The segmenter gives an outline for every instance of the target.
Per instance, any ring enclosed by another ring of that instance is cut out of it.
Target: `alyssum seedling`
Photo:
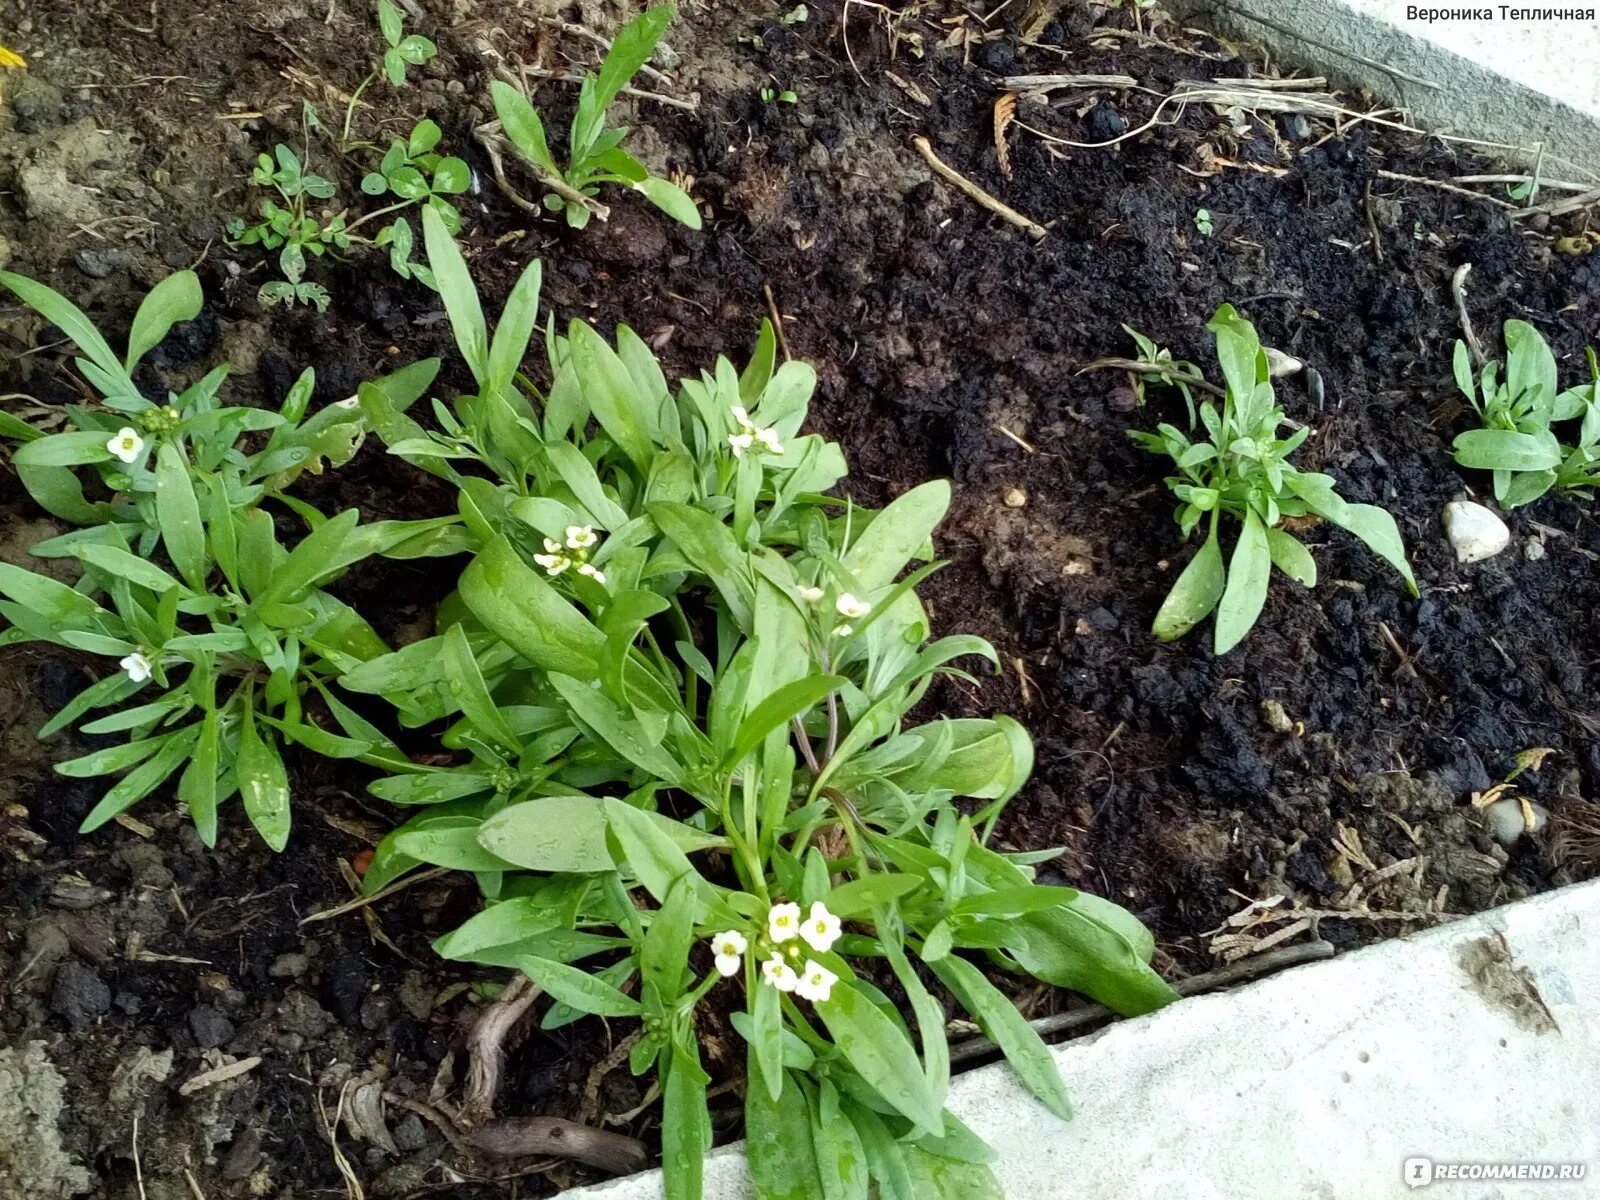
[[[1418,592],[1400,535],[1391,515],[1377,506],[1347,503],[1335,492],[1335,481],[1328,475],[1301,471],[1287,460],[1311,432],[1303,425],[1284,439],[1278,436],[1287,419],[1275,400],[1267,358],[1254,327],[1225,303],[1206,326],[1214,336],[1226,387],[1221,406],[1207,399],[1197,407],[1205,438],[1196,440],[1170,424],[1159,424],[1157,433],[1129,431],[1143,448],[1170,458],[1179,471],[1165,482],[1180,502],[1176,518],[1186,538],[1204,521],[1205,538],[1159,609],[1152,631],[1164,641],[1179,638],[1215,611],[1215,653],[1227,653],[1249,632],[1263,608],[1273,568],[1306,587],[1316,586],[1317,569],[1310,552],[1280,524],[1286,518],[1316,516],[1347,529],[1402,574],[1413,596]],[[1220,537],[1224,515],[1240,524],[1232,556],[1225,566]]]
[[[1471,354],[1465,342],[1456,342],[1454,361],[1455,381],[1479,417],[1481,427],[1461,433],[1454,441],[1455,460],[1461,466],[1492,471],[1495,500],[1508,509],[1527,504],[1552,490],[1590,495],[1600,483],[1600,362],[1592,348],[1587,351],[1589,382],[1560,391],[1554,354],[1534,326],[1520,320],[1508,320],[1504,326],[1506,363],[1486,362],[1475,381]],[[1576,421],[1576,444],[1564,445],[1552,427]]]

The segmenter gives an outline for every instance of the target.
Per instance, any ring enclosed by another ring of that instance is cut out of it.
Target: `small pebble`
[[[1472,563],[1487,559],[1503,551],[1510,543],[1510,532],[1504,521],[1486,506],[1470,501],[1454,501],[1445,506],[1442,518],[1446,535],[1460,563]]]
[[[1017,509],[1024,507],[1028,498],[1026,492],[1020,488],[1013,487],[1007,490],[1004,495],[1003,500],[1006,507]]]
[[[1265,352],[1269,366],[1269,376],[1273,378],[1280,378],[1290,376],[1300,372],[1304,369],[1304,362],[1300,359],[1271,347],[1266,347]]]
[[[1527,542],[1522,550],[1526,560],[1532,562],[1539,561],[1546,557],[1546,549],[1542,541],[1535,539]]]
[[[1294,723],[1281,703],[1273,698],[1261,701],[1260,708],[1262,719],[1269,729],[1280,734],[1288,734],[1294,731]]]
[[[1513,795],[1497,800],[1482,811],[1491,835],[1503,845],[1509,847],[1528,832],[1537,833],[1543,830],[1548,823],[1549,813],[1542,805],[1530,803],[1533,819],[1533,829],[1528,828],[1521,800]]]

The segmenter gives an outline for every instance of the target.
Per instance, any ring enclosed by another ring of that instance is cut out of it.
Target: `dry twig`
[[[926,136],[918,135],[913,138],[913,144],[934,172],[983,207],[1038,239],[1044,238],[1048,232],[1045,228],[999,200],[943,162],[933,150]]]

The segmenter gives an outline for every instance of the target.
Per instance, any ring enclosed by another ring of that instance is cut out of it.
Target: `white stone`
[[[1290,376],[1304,370],[1304,364],[1302,360],[1272,347],[1264,347],[1269,366],[1269,376],[1273,378],[1280,378]]]
[[[1452,546],[1460,563],[1473,563],[1492,557],[1505,549],[1510,542],[1510,532],[1504,521],[1487,507],[1472,501],[1454,501],[1446,505],[1442,518],[1446,535]]]
[[[1507,796],[1492,803],[1482,811],[1492,836],[1501,844],[1510,847],[1526,833],[1539,833],[1548,823],[1549,813],[1542,805],[1530,802],[1529,806],[1533,819],[1533,826],[1529,828],[1521,799],[1515,796]]]
[[[1031,1098],[1002,1064],[960,1075],[951,1085],[949,1107],[1001,1151],[997,1172],[1011,1200],[1117,1200],[1150,1195],[1199,1200],[1424,1200],[1595,1200],[1600,1169],[1600,1123],[1592,1119],[1600,1084],[1600,891],[1599,881],[1577,885],[1278,975],[1233,991],[1198,997],[1053,1048],[1077,1112],[1063,1124]],[[1407,1160],[1420,1156],[1439,1162],[1588,1163],[1585,1182],[1443,1183],[1412,1192],[1401,1179]],[[739,1146],[715,1151],[705,1167],[705,1200],[749,1200],[753,1195]],[[661,1200],[660,1173],[652,1172],[568,1193],[569,1200]]]

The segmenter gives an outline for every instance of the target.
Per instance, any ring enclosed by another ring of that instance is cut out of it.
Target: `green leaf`
[[[751,630],[753,588],[750,579],[750,556],[741,550],[732,533],[721,521],[701,508],[685,504],[658,502],[647,505],[647,511],[658,527],[693,565],[708,576],[721,595],[735,621],[746,633]]]
[[[586,680],[596,679],[605,645],[605,635],[528,566],[503,537],[497,537],[485,546],[462,576],[459,587],[461,597],[478,621],[536,667]]]
[[[1226,574],[1214,523],[1211,532],[1179,577],[1163,602],[1152,627],[1154,636],[1163,641],[1175,640],[1188,632],[1215,609],[1223,594]]]
[[[1071,1106],[1055,1060],[1035,1029],[1025,1020],[1012,1002],[990,982],[979,969],[959,957],[951,956],[931,965],[932,970],[957,997],[978,1023],[987,1037],[1000,1047],[1024,1084],[1055,1114],[1065,1120],[1071,1117]]]
[[[91,598],[54,579],[34,573],[9,563],[0,562],[0,592],[57,626],[71,627],[108,620],[110,616]]]
[[[377,0],[377,10],[380,29],[385,40],[391,47],[397,45],[403,36],[404,18],[399,8],[390,0]]]
[[[816,1010],[842,1054],[862,1078],[922,1132],[937,1136],[943,1133],[942,1099],[933,1091],[904,1032],[855,985],[841,980],[833,989],[828,999],[817,1004]]]
[[[850,682],[844,676],[816,675],[795,681],[778,688],[751,711],[741,724],[732,746],[724,757],[720,770],[729,771],[761,745],[769,734],[788,725],[791,720],[802,715],[827,696]]]
[[[440,296],[446,307],[457,344],[475,379],[482,385],[489,378],[489,349],[486,325],[478,294],[461,253],[439,214],[429,206],[422,209],[421,220],[428,259]]]
[[[192,270],[182,270],[167,276],[148,293],[137,310],[129,336],[128,354],[123,367],[130,374],[145,354],[165,338],[174,324],[196,318],[203,306],[203,294],[198,277]]]
[[[378,798],[402,806],[422,806],[444,803],[493,791],[495,787],[494,776],[484,771],[460,770],[440,770],[391,776],[373,781],[368,786],[369,792]]]
[[[844,566],[868,592],[890,585],[909,561],[924,550],[934,529],[944,517],[950,501],[950,486],[946,480],[933,480],[914,488],[897,498],[879,512],[843,558]]]
[[[702,1200],[704,1157],[712,1142],[712,1129],[707,1103],[708,1078],[699,1063],[696,1047],[691,1042],[686,1045],[674,1043],[666,1060],[662,1085],[663,1101],[662,1124],[662,1164],[665,1200]]]
[[[1315,586],[1317,579],[1317,568],[1315,560],[1305,546],[1290,534],[1278,528],[1269,528],[1266,532],[1271,561],[1281,571],[1295,581],[1309,588]]]
[[[1562,456],[1560,446],[1550,434],[1539,435],[1500,429],[1476,429],[1459,434],[1452,443],[1456,460],[1460,466],[1476,469],[1524,471],[1553,469],[1561,464]]]
[[[80,833],[92,832],[142,799],[162,783],[190,753],[201,728],[196,724],[168,735],[158,751],[130,772],[107,792],[86,817],[78,829]]]
[[[512,86],[500,80],[493,80],[490,86],[493,105],[507,135],[518,150],[526,157],[558,178],[562,173],[551,154],[541,119],[524,95]]]
[[[13,273],[0,271],[0,285],[10,290],[53,325],[60,329],[99,370],[130,394],[138,394],[121,362],[86,315],[64,296],[45,285]]]
[[[108,436],[103,431],[87,430],[58,433],[27,442],[13,453],[12,461],[19,466],[44,467],[57,467],[81,465],[111,461],[113,456],[107,446]]]
[[[1227,573],[1226,588],[1218,604],[1215,631],[1215,653],[1220,656],[1235,647],[1255,623],[1265,603],[1270,575],[1271,559],[1265,527],[1252,508],[1246,508],[1243,525]]]
[[[645,812],[617,799],[607,798],[603,801],[611,835],[624,855],[615,865],[632,874],[659,903],[663,903],[678,880],[688,879],[698,889],[704,889],[704,882],[677,843]]]
[[[1328,518],[1363,541],[1370,549],[1402,575],[1412,596],[1419,595],[1413,572],[1406,555],[1403,540],[1392,515],[1380,507],[1364,504],[1347,504],[1341,513]]]
[[[832,889],[825,898],[827,907],[834,915],[845,918],[863,915],[882,905],[907,895],[925,884],[927,879],[917,875],[886,873],[869,875],[854,879]]]
[[[582,1012],[597,1016],[632,1017],[641,1015],[640,1003],[582,969],[550,960],[530,956],[518,959],[518,967],[537,985],[554,999]]]
[[[313,529],[295,548],[282,563],[273,569],[268,587],[258,598],[263,601],[292,602],[299,599],[320,580],[355,561],[346,553],[347,545],[353,544],[353,538],[360,515],[358,509],[347,509]]]
[[[702,226],[701,214],[692,198],[680,187],[662,178],[649,176],[633,186],[654,205],[673,219],[693,230],[700,230]]]
[[[568,350],[584,400],[601,426],[641,471],[647,471],[656,452],[657,410],[636,388],[625,364],[591,325],[574,319],[569,325]]]
[[[781,1079],[777,1087],[763,1075],[763,1068],[753,1045],[747,1050],[747,1080],[745,1104],[746,1153],[750,1174],[760,1200],[824,1200],[812,1140],[803,1134],[810,1124],[806,1103],[798,1085],[782,1086]]]
[[[487,362],[488,382],[493,389],[509,389],[525,355],[536,322],[543,270],[539,260],[533,260],[525,267],[508,297],[495,330]]]
[[[166,733],[146,739],[131,741],[97,750],[77,758],[56,763],[53,768],[57,774],[71,778],[90,778],[126,770],[142,762],[161,749],[173,735]]]
[[[218,775],[219,740],[217,714],[208,711],[203,720],[193,756],[180,778],[177,789],[177,798],[187,806],[199,837],[207,847],[214,847],[217,833]]]
[[[520,740],[511,728],[489,692],[462,626],[457,624],[444,636],[444,661],[449,695],[479,732],[496,743],[504,750],[515,752],[520,748]]]
[[[112,545],[88,543],[75,546],[74,553],[77,558],[110,576],[124,579],[160,594],[172,589],[181,587],[179,581],[157,565],[128,551]]]
[[[247,704],[240,727],[235,775],[246,814],[267,845],[275,851],[282,851],[287,843],[291,825],[290,794],[286,770],[272,734],[263,738],[258,730],[252,708]]]
[[[556,873],[597,873],[616,869],[605,840],[609,824],[603,799],[585,795],[554,795],[531,799],[506,807],[485,820],[477,833],[480,844],[497,856],[525,869]],[[725,840],[659,814],[640,812],[685,854],[725,845]]]
[[[653,917],[640,950],[641,976],[646,983],[654,986],[664,1003],[670,1004],[683,994],[689,955],[692,949],[698,896],[694,880],[682,877],[671,887],[664,902]]]
[[[649,8],[626,24],[619,32],[602,62],[595,85],[594,100],[600,110],[604,111],[649,59],[675,15],[675,5],[661,4]]]
[[[164,442],[158,449],[156,471],[156,510],[164,544],[172,561],[187,582],[197,590],[205,590],[207,571],[205,534],[188,466],[177,446]]]

